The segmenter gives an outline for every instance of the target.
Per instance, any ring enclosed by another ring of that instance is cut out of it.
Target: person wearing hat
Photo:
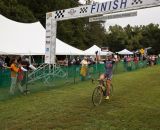
[[[106,58],[105,62],[104,60],[105,66],[105,73],[100,75],[100,80],[102,80],[107,79],[106,84],[107,89],[106,87],[107,92],[106,90],[106,95],[105,99],[108,100],[110,95],[110,89],[111,83],[113,72],[113,66],[116,60],[113,58],[112,53],[107,53]]]

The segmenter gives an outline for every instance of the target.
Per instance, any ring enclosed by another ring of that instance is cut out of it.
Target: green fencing
[[[10,75],[10,70],[8,69],[1,68],[0,71],[0,88],[3,87],[11,86],[10,85],[10,80],[11,82]]]
[[[52,88],[52,89],[58,87],[66,85],[64,86],[66,86],[69,84],[80,83],[78,82],[88,80],[94,78],[94,79],[98,78],[100,74],[105,72],[104,64],[96,64],[92,65],[89,65],[87,70],[87,74],[86,77],[82,77],[80,74],[81,66],[75,65],[67,67],[61,67],[61,69],[66,75],[63,79],[61,76],[57,76],[51,77],[50,81],[51,83],[51,87],[44,87],[47,86],[44,82],[45,79],[42,79],[32,83],[28,85],[28,86],[31,91],[31,92],[35,92],[45,90]],[[122,61],[120,62],[119,62],[114,65],[113,74],[118,74],[126,72],[134,71],[139,69],[144,68],[148,66],[147,61],[140,61],[137,63],[132,62],[126,63]],[[0,69],[0,100],[5,99],[8,97],[9,88],[11,79],[10,78],[10,70],[8,69]],[[23,82],[22,82],[24,86],[23,86],[25,89],[26,85],[24,80]],[[158,59],[156,64],[160,64],[160,59]],[[39,74],[44,73],[43,69],[42,72],[38,72],[41,73]],[[49,70],[45,70],[46,74]],[[19,94],[19,92],[16,93]]]
[[[133,71],[138,69],[147,67],[148,66],[147,61],[140,61],[137,63],[132,62],[126,63],[122,61],[120,62],[115,64],[114,67],[114,74],[117,74],[125,72]],[[67,78],[64,80],[69,80],[70,82],[75,83],[82,80],[80,73],[81,66],[75,65],[71,65],[73,66],[65,67],[61,67],[62,70],[67,74]],[[86,79],[94,78],[98,77],[101,73],[104,73],[104,64],[95,64],[93,65],[89,65],[87,70],[88,74],[87,73]],[[10,85],[10,70],[8,69],[0,69],[0,88],[5,87],[9,87]],[[62,79],[59,77],[53,77],[55,81],[60,80]],[[157,64],[160,64],[160,59],[158,59],[157,62]],[[42,72],[38,72],[40,73],[44,73],[43,69]],[[44,70],[47,72],[49,72],[49,70]]]
[[[156,63],[159,64],[160,64],[160,58],[158,58]]]

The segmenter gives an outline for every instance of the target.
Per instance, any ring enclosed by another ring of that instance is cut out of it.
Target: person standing
[[[10,58],[7,56],[6,55],[5,62],[8,67],[10,66]]]
[[[15,89],[17,86],[22,94],[23,92],[23,88],[22,88],[20,83],[17,79],[18,73],[21,72],[21,65],[17,66],[17,59],[13,58],[11,61],[11,67],[10,65],[11,73],[11,83],[10,90],[10,94],[14,95]]]
[[[138,59],[137,55],[135,55],[133,60],[135,65],[135,69],[138,69],[138,63],[139,59]]]
[[[2,69],[4,65],[4,61],[2,57],[0,55],[0,69]]]
[[[87,57],[83,57],[85,58],[81,61],[81,63],[82,67],[81,65],[80,75],[82,76],[82,80],[84,80],[87,75],[87,71],[88,65]]]

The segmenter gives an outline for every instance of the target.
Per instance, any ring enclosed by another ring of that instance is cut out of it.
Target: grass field
[[[131,130],[160,130],[160,66],[156,66],[152,68],[148,68],[133,72],[116,75],[113,77],[114,93],[109,102],[103,102],[99,107],[94,107],[91,102],[91,98],[92,92],[95,86],[88,81],[83,82],[73,85],[69,85],[61,87],[55,87],[46,91],[32,93],[26,96],[19,96],[11,98],[6,100],[0,101],[0,130],[66,130]]]

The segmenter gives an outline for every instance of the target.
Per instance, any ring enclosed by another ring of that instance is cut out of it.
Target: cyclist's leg
[[[99,78],[100,82],[100,85],[104,85],[104,82],[103,82],[106,76],[104,75],[106,74],[101,74]]]
[[[110,94],[110,90],[111,84],[112,74],[106,74],[106,80],[107,78],[106,83],[106,96],[108,96],[109,98]]]
[[[107,83],[106,88],[107,86],[106,91],[107,89],[106,94],[108,96],[110,96],[110,91],[111,83],[111,79],[107,79],[106,83],[106,85]]]

